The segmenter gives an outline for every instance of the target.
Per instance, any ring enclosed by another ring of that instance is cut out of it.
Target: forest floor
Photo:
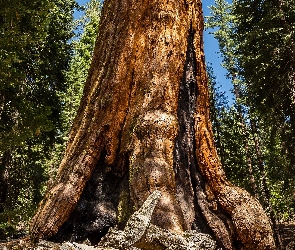
[[[26,239],[22,240],[21,239],[15,240],[10,241],[5,243],[0,243],[0,250],[16,250],[14,249],[21,250],[47,250],[51,249],[56,250],[60,249],[65,250],[74,250],[78,249],[87,250],[102,250],[102,248],[96,248],[89,246],[81,244],[74,243],[74,244],[68,242],[63,244],[59,244],[51,242],[46,241],[42,241],[38,244],[39,245],[34,247],[30,245],[30,244],[27,237]],[[295,250],[295,221],[293,222],[285,223],[281,223],[279,226],[281,235],[284,247],[285,250]]]

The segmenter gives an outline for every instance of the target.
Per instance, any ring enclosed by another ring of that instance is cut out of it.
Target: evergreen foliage
[[[295,169],[295,94],[294,96],[295,84],[294,72],[295,66],[295,59],[294,55],[295,51],[295,11],[293,1],[237,1],[234,7],[233,12],[237,18],[237,24],[235,32],[233,34],[239,42],[239,49],[237,52],[240,56],[239,64],[240,68],[240,73],[245,79],[247,87],[247,97],[249,105],[255,107],[257,114],[271,126],[275,124],[277,128],[272,129],[279,131],[279,136],[284,139],[281,145],[281,151],[287,158],[287,162],[284,168],[286,175],[284,188],[286,189],[290,186],[294,186],[294,178],[290,178]]]
[[[210,99],[210,111],[216,145],[220,158],[227,176],[234,184],[245,188],[253,194],[254,191],[251,188],[250,178],[248,178],[249,174],[247,170],[247,163],[244,142],[244,132],[242,127],[239,113],[235,104],[229,105],[225,93],[220,90],[221,88],[216,81],[212,67],[207,67],[209,83]]]
[[[92,0],[85,6],[78,6],[74,0],[56,1],[29,2],[23,1],[21,5],[15,1],[10,4],[1,4],[0,16],[4,21],[1,28],[5,36],[0,36],[1,52],[0,86],[1,90],[0,151],[0,183],[3,188],[0,192],[0,238],[15,235],[21,229],[26,229],[26,223],[34,213],[37,206],[44,194],[46,188],[51,182],[55,175],[63,153],[71,125],[79,105],[91,60],[94,47],[100,14],[101,2],[96,0]],[[73,22],[73,15],[75,8],[84,11],[82,18]]]
[[[0,160],[0,183],[2,187],[0,201],[0,228],[2,228],[0,237],[4,237],[7,232],[11,233],[20,221],[24,222],[31,216],[35,208],[42,197],[47,177],[46,163],[61,128],[61,113],[62,105],[60,94],[67,89],[65,75],[71,55],[71,46],[69,42],[73,35],[73,13],[76,3],[72,0],[62,1],[58,0],[50,1],[17,1],[13,0],[8,2],[1,1],[0,6],[0,42],[1,46],[0,55]]]
[[[67,68],[70,57],[71,46],[68,42],[73,36],[71,20],[72,20],[74,1],[59,1],[13,1],[2,3],[0,10],[0,17],[2,18],[1,29],[2,34],[0,38],[1,49],[0,60],[1,112],[1,117],[0,148],[2,152],[15,146],[19,146],[29,138],[33,138],[43,132],[52,131],[54,127],[59,125],[60,102],[59,101],[58,92],[66,90],[64,72]]]
[[[236,157],[241,161],[233,163],[235,167],[231,168],[228,175],[232,181],[241,185],[251,191],[251,187],[246,179],[247,175],[240,171],[245,168],[248,163],[242,160],[245,156],[251,161],[254,180],[261,201],[268,210],[268,203],[264,198],[268,196],[265,188],[269,187],[271,204],[279,218],[286,219],[294,216],[294,179],[291,174],[294,168],[294,140],[292,114],[292,89],[294,85],[292,81],[293,68],[292,53],[294,53],[294,39],[293,35],[294,21],[294,8],[289,1],[284,1],[236,0],[231,4],[223,0],[215,0],[215,6],[211,6],[212,16],[207,17],[207,28],[214,28],[213,33],[219,44],[224,66],[228,71],[228,76],[232,81],[237,99],[235,106],[226,111],[229,119],[224,116],[220,116],[222,126],[218,128],[225,137],[222,152],[242,153]],[[232,156],[224,154],[225,170],[231,165],[230,160]],[[248,141],[248,147],[237,134],[243,135]],[[245,181],[238,179],[243,173]],[[239,128],[233,124],[245,124]],[[230,141],[234,141],[234,147],[230,146]],[[244,151],[247,147],[248,153]]]
[[[72,125],[82,97],[84,85],[85,84],[89,69],[95,44],[100,17],[101,7],[101,2],[98,0],[90,0],[85,6],[81,6],[81,10],[83,14],[81,18],[75,20],[75,30],[76,34],[75,39],[72,40],[73,53],[69,63],[69,68],[65,75],[67,86],[67,91],[59,93],[63,104],[61,114],[62,125],[59,134],[57,135],[60,140],[56,143],[49,162],[47,163],[49,167],[49,175],[51,180],[53,179],[60,163],[64,152],[70,129]]]
[[[70,67],[66,75],[67,81],[69,86],[63,97],[65,104],[63,111],[63,117],[66,122],[64,128],[67,132],[70,128],[73,120],[79,106],[80,101],[81,97],[82,99],[83,89],[87,76],[91,61],[97,34],[100,17],[101,5],[100,1],[96,0],[90,0],[85,7],[85,13],[80,19],[76,21],[76,26],[78,30],[78,34],[76,38],[72,43],[73,47],[73,55],[70,62]]]

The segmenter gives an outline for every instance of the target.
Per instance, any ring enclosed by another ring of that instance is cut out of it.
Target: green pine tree
[[[12,234],[16,226],[21,222],[25,223],[33,213],[43,194],[47,178],[47,169],[46,164],[61,128],[61,116],[62,102],[60,96],[67,88],[65,73],[68,68],[71,55],[71,45],[69,41],[73,38],[73,14],[76,4],[74,0],[61,1],[57,0],[51,1],[19,1],[13,0],[8,2],[1,1],[0,6],[0,42],[1,46],[0,57],[0,184],[3,188],[0,193],[0,237],[6,237],[7,233]]]

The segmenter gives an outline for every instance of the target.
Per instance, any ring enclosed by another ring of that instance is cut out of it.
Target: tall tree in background
[[[247,166],[248,174],[251,186],[250,188],[257,198],[258,196],[257,184],[254,175],[252,154],[249,139],[249,130],[246,123],[247,118],[251,120],[249,113],[249,109],[246,105],[245,98],[242,98],[246,95],[244,84],[239,75],[238,58],[236,54],[239,44],[237,44],[233,38],[233,32],[236,27],[235,17],[232,10],[232,5],[224,0],[216,0],[214,6],[211,5],[212,15],[207,17],[207,23],[206,21],[207,28],[216,28],[213,33],[218,42],[223,61],[223,66],[228,72],[228,77],[231,81],[233,85],[233,93],[235,97],[235,108],[238,116],[237,116],[232,113],[232,117],[238,117],[239,131],[241,132],[243,140],[243,150],[246,160],[246,164],[240,165],[238,164],[239,168],[244,168],[243,165]],[[244,157],[238,157],[241,159]]]
[[[261,200],[269,209],[274,227],[277,231],[275,215],[272,206],[276,207],[276,213],[282,217],[282,211],[291,211],[284,206],[287,199],[292,208],[292,185],[288,185],[293,182],[290,176],[293,166],[293,153],[294,148],[291,117],[292,103],[291,99],[292,93],[292,84],[290,76],[292,69],[293,40],[289,41],[292,34],[292,17],[294,13],[293,7],[288,2],[256,1],[233,1],[232,6],[224,0],[216,0],[216,6],[212,6],[213,15],[208,19],[210,27],[218,27],[214,34],[218,41],[224,60],[224,66],[228,71],[234,85],[236,96],[238,97],[241,86],[236,83],[235,79],[241,79],[244,84],[242,86],[244,90],[243,99],[249,110],[250,133],[253,137],[255,149],[253,156],[260,174],[261,184]],[[282,158],[288,159],[289,163],[281,167],[287,171],[281,175],[279,169],[284,160]],[[275,156],[278,147],[286,157]],[[284,197],[281,201],[281,207],[278,201],[272,198],[277,196]],[[284,183],[285,190],[278,191],[277,187]],[[272,197],[270,194],[268,183],[272,183],[271,187]],[[282,93],[289,94],[289,98],[282,97]],[[281,137],[285,137],[285,143],[281,143]],[[263,141],[264,148],[262,151],[260,140]],[[280,244],[279,233],[276,241]],[[260,124],[256,121],[259,116]],[[242,117],[242,124],[246,125]],[[266,172],[270,180],[267,181]],[[257,126],[263,128],[258,130]],[[284,15],[288,16],[287,20]],[[277,84],[279,81],[282,85]]]
[[[234,186],[226,179],[215,150],[209,117],[209,102],[202,41],[203,18],[200,1],[183,2],[175,1],[146,1],[108,0],[104,2],[98,38],[80,106],[71,131],[66,151],[54,183],[41,204],[31,224],[31,233],[34,238],[41,238],[69,234],[99,239],[108,227],[125,224],[132,211],[140,207],[152,191],[159,190],[162,194],[151,221],[159,227],[180,235],[185,231],[193,228],[210,234],[226,249],[275,249],[268,219],[259,203],[243,190]]]
[[[282,149],[288,157],[289,163],[284,168],[286,173],[285,186],[286,190],[294,181],[292,174],[294,171],[295,162],[294,151],[295,147],[294,98],[294,67],[295,63],[294,50],[294,35],[295,9],[292,1],[263,1],[259,0],[253,1],[245,0],[236,2],[234,12],[237,19],[237,27],[235,33],[236,40],[240,43],[238,52],[240,56],[239,63],[241,71],[241,75],[245,78],[247,86],[249,103],[254,106],[262,118],[272,124],[277,124],[275,130],[280,129],[285,141]]]
[[[60,115],[62,102],[59,96],[61,92],[66,90],[65,75],[71,54],[71,48],[69,41],[73,36],[72,18],[75,2],[71,0],[63,1],[17,1],[13,0],[8,2],[1,1],[0,6],[0,42],[1,46],[0,55],[0,181],[1,187],[0,208],[0,227],[4,228],[7,223],[12,227],[19,220],[24,221],[30,217],[43,195],[46,178],[46,163],[56,139],[57,134],[61,127]]]
[[[72,120],[73,120],[79,107],[79,104],[82,97],[83,92],[83,88],[87,77],[91,61],[95,43],[97,35],[97,31],[99,23],[100,17],[101,5],[100,1],[96,0],[90,0],[84,8],[84,14],[77,22],[77,28],[78,36],[72,43],[74,53],[71,59],[70,67],[67,73],[67,78],[68,90],[64,93],[65,105],[64,114],[64,119],[68,120],[69,124],[65,126],[66,130],[69,130],[72,124]]]
[[[73,52],[69,64],[69,68],[65,75],[67,87],[66,91],[58,93],[62,103],[61,118],[62,125],[59,132],[56,136],[59,140],[54,144],[55,149],[51,151],[50,160],[46,163],[49,167],[50,184],[56,173],[59,164],[63,155],[71,126],[72,126],[74,118],[77,112],[83,92],[83,88],[88,74],[94,48],[100,16],[101,6],[101,2],[97,0],[92,0],[84,6],[80,6],[82,15],[80,18],[75,21],[75,27],[76,36],[71,42]]]
[[[254,195],[253,190],[251,190],[251,184],[249,181],[250,178],[244,178],[249,176],[249,173],[246,168],[247,164],[246,154],[244,144],[244,135],[245,131],[242,131],[240,115],[235,104],[229,105],[224,93],[220,92],[220,89],[213,74],[213,69],[207,69],[209,80],[210,106],[210,114],[216,145],[216,147],[226,174],[229,179],[236,185],[244,188]]]
[[[255,151],[255,156],[258,168],[264,181],[260,184],[264,194],[268,193],[264,173],[268,174],[272,195],[282,197],[281,203],[276,199],[277,214],[286,219],[286,214],[292,215],[290,208],[294,207],[294,179],[292,174],[294,163],[294,143],[292,115],[292,82],[289,76],[293,74],[292,65],[292,59],[294,35],[294,8],[290,1],[279,1],[275,3],[271,1],[235,1],[230,5],[223,0],[218,0],[214,10],[217,18],[212,17],[210,21],[221,29],[216,34],[225,59],[224,64],[233,79],[239,79],[243,84],[237,85],[233,80],[233,84],[243,90],[243,104],[249,107],[249,118],[252,128],[259,127],[254,131]],[[260,139],[265,149],[259,150],[257,146],[257,131],[259,131]],[[281,150],[281,156],[276,153]],[[289,205],[285,206],[287,200]]]

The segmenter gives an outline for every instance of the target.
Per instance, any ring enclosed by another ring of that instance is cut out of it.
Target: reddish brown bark
[[[152,0],[107,0],[104,4],[99,33],[92,63],[80,107],[71,132],[64,159],[61,164],[54,184],[45,197],[31,223],[31,233],[34,238],[50,237],[61,231],[61,226],[71,220],[71,213],[81,217],[87,204],[91,203],[90,190],[93,185],[97,185],[92,198],[97,200],[92,215],[96,213],[95,221],[105,218],[101,223],[94,224],[101,230],[116,223],[123,223],[134,208],[138,209],[153,190],[161,190],[162,196],[153,215],[152,223],[160,227],[179,234],[186,230],[193,228],[212,234],[219,244],[226,249],[274,249],[271,229],[267,218],[259,203],[244,191],[231,185],[226,179],[215,150],[209,114],[209,102],[202,41],[203,19],[200,1]]]

